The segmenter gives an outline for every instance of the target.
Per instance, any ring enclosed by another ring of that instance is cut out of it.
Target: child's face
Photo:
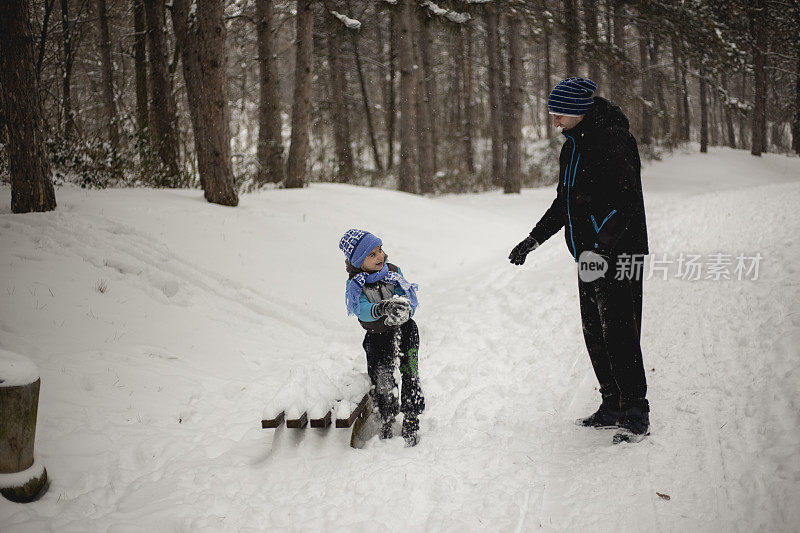
[[[386,256],[381,247],[379,246],[373,249],[364,260],[361,269],[365,271],[372,272],[380,271],[383,266]]]

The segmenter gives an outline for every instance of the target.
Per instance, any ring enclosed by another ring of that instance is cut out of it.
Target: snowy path
[[[2,265],[0,347],[32,356],[44,376],[36,448],[54,481],[42,501],[24,506],[0,500],[0,531],[531,531],[696,531],[794,531],[800,526],[796,497],[800,489],[800,216],[800,160],[768,155],[758,160],[741,151],[717,150],[706,156],[677,154],[644,170],[651,249],[658,254],[762,253],[758,281],[655,279],[645,282],[643,344],[652,410],[652,436],[637,445],[611,446],[611,432],[581,429],[571,423],[597,406],[596,384],[582,340],[574,270],[560,233],[531,255],[523,269],[510,266],[504,257],[550,203],[552,190],[525,191],[521,198],[492,194],[425,199],[386,191],[320,184],[303,191],[271,191],[245,197],[237,210],[207,206],[195,191],[60,191],[60,211],[47,215],[0,215],[0,261]],[[359,328],[343,315],[341,258],[335,245],[344,228],[365,226],[382,236],[390,255],[420,287],[421,373],[428,406],[419,447],[405,450],[400,439],[370,442],[363,451],[348,448],[349,432],[338,430],[261,430],[257,425],[266,402],[289,380],[320,371],[337,379],[363,368]],[[378,219],[364,212],[364,204],[399,216]],[[99,279],[107,281],[107,293],[94,289]]]

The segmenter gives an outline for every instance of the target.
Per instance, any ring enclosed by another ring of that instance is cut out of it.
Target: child
[[[363,347],[366,353],[368,374],[373,386],[372,392],[382,423],[379,437],[383,439],[392,438],[392,426],[398,411],[396,385],[394,377],[394,358],[399,355],[402,380],[402,401],[398,409],[404,413],[402,434],[407,446],[414,446],[418,443],[419,415],[424,409],[424,400],[419,383],[418,366],[419,333],[416,323],[411,319],[418,304],[416,293],[417,285],[407,282],[398,267],[387,262],[381,239],[366,231],[351,229],[341,239],[339,245],[346,258],[345,265],[349,277],[346,287],[346,304],[348,314],[354,314],[366,331]]]

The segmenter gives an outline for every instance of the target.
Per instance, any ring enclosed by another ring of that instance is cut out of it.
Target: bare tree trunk
[[[463,102],[464,110],[463,133],[463,138],[465,153],[465,159],[467,171],[471,174],[475,172],[474,152],[473,143],[473,95],[474,91],[473,80],[472,25],[467,25],[459,33],[461,43],[466,45],[464,51],[465,55],[464,70],[462,79],[463,85]]]
[[[770,143],[775,151],[784,151],[786,147],[784,140],[783,129],[783,124],[784,123],[777,119],[772,123],[770,130]]]
[[[414,16],[415,27],[414,32],[414,47],[415,77],[417,85],[415,108],[416,112],[417,146],[420,193],[427,194],[433,192],[433,175],[434,171],[433,164],[433,142],[430,107],[426,87],[426,78],[428,74],[425,70],[423,58],[424,54],[423,49],[426,45],[426,37],[423,28],[425,23],[423,19],[424,14],[418,9]]]
[[[338,167],[337,172],[339,181],[347,183],[352,180],[354,173],[353,156],[350,138],[350,129],[349,114],[344,97],[348,94],[343,62],[340,58],[341,54],[341,22],[329,12],[326,16],[328,24],[327,38],[328,50],[328,63],[330,92],[332,103],[331,110],[332,114],[331,121],[333,129]]]
[[[747,149],[748,145],[747,124],[748,124],[747,113],[740,111],[738,112],[739,118],[738,122],[739,128],[739,141],[743,149]],[[739,88],[740,101],[745,102],[747,99],[747,86],[748,76],[747,71],[743,69],[741,73]]]
[[[247,147],[250,143],[248,138],[249,134],[249,128],[246,128],[246,117],[247,113],[246,102],[246,96],[248,92],[248,72],[251,66],[247,60],[247,53],[242,46],[237,46],[237,51],[239,66],[240,67],[239,108],[238,120],[236,120],[235,146],[237,151],[245,151]],[[245,130],[243,139],[242,131]]]
[[[643,24],[639,24],[639,48],[641,73],[640,78],[642,89],[641,97],[643,101],[641,104],[641,126],[640,143],[647,145],[652,143],[652,111],[649,104],[653,102],[651,93],[652,83],[649,71],[648,54],[649,35]]]
[[[139,136],[142,141],[149,126],[147,66],[147,32],[143,0],[133,0],[134,32],[135,30],[134,41],[135,85],[136,94],[137,124],[139,132]],[[67,0],[62,0],[62,4],[67,2]]]
[[[415,0],[398,0],[398,34],[397,39],[399,67],[401,76],[400,83],[400,132],[401,144],[400,163],[398,184],[399,190],[407,192],[417,192],[416,177],[414,170],[416,165],[414,119],[416,80],[414,70],[413,32]]]
[[[298,188],[305,186],[306,161],[308,156],[309,138],[309,130],[311,106],[313,51],[313,5],[312,0],[297,0],[295,79],[295,84],[292,111],[292,121],[291,142],[288,155],[285,187],[290,188]]]
[[[728,92],[727,75],[723,73],[721,77],[721,86],[725,93],[725,100],[723,103],[725,119],[725,124],[728,141],[728,146],[735,149],[737,146],[732,114],[729,102],[730,100],[730,96]]]
[[[49,28],[49,20],[55,0],[45,1],[44,6],[45,10],[42,25],[41,33],[39,41],[38,49],[35,72],[36,77],[40,82],[40,76],[44,57],[45,47],[47,40],[47,36]]]
[[[68,4],[70,0],[61,0],[61,20],[63,37],[62,42],[64,60],[63,64],[62,95],[62,103],[64,118],[64,137],[67,141],[70,139],[75,128],[74,117],[71,104],[71,78],[73,61],[73,57],[71,41],[72,32],[69,23]]]
[[[501,82],[501,73],[502,65],[500,49],[499,24],[499,14],[497,6],[493,3],[488,3],[486,7],[487,37],[486,45],[488,58],[488,74],[490,118],[490,130],[492,145],[492,169],[491,180],[494,185],[504,184],[503,173],[503,112],[503,88]]]
[[[683,111],[684,121],[682,125],[683,128],[682,133],[682,140],[688,142],[691,136],[691,114],[689,102],[689,92],[687,74],[688,68],[685,57],[682,52],[681,67],[681,82],[682,86],[681,89],[683,104]]]
[[[425,106],[429,118],[428,120],[430,132],[430,158],[431,174],[435,175],[437,168],[438,137],[436,125],[438,116],[438,110],[435,104],[435,98],[437,93],[435,72],[431,58],[432,54],[432,35],[430,29],[430,20],[423,16],[419,19],[420,35],[419,43],[421,59],[421,63],[419,72],[423,75]],[[423,186],[423,192],[432,192],[432,186],[430,191],[425,191]]]
[[[721,122],[719,119],[720,116],[719,111],[719,103],[716,91],[711,90],[710,92],[711,104],[709,108],[709,123],[710,145],[715,146],[719,146],[720,132],[721,132],[720,127]],[[707,83],[706,90],[710,90]]]
[[[674,83],[675,112],[676,114],[673,129],[672,127],[671,135],[674,141],[682,140],[682,132],[683,124],[686,119],[683,114],[681,75],[681,69],[680,54],[677,34],[673,33],[671,37],[671,46],[673,67]]]
[[[551,36],[550,25],[545,21],[543,30],[544,50],[544,87],[543,94],[549,94],[553,87],[551,67]],[[543,121],[545,125],[547,136],[549,139],[553,137],[555,132],[553,127],[550,126],[550,119],[549,110],[546,103],[543,110]]]
[[[452,62],[450,70],[450,94],[455,95],[457,97],[449,99],[450,106],[448,108],[450,114],[447,119],[449,123],[456,126],[457,130],[455,137],[459,140],[463,140],[464,132],[464,108],[465,94],[464,73],[466,61],[465,58],[465,44],[464,31],[466,28],[459,26],[456,30],[456,39],[451,42],[452,46]],[[460,159],[458,162],[463,163]]]
[[[150,69],[150,123],[151,121],[150,138],[159,156],[165,172],[159,174],[157,185],[162,187],[177,186],[181,184],[181,171],[179,163],[176,104],[171,89],[171,84],[167,59],[167,48],[164,27],[164,2],[160,0],[144,0],[144,4],[147,27]]]
[[[597,4],[596,0],[583,0],[584,14],[584,24],[586,40],[586,45],[584,48],[584,58],[588,66],[588,76],[599,85],[602,85],[601,74],[601,63],[595,58],[594,49],[599,41],[598,34],[598,17]]]
[[[102,75],[103,97],[104,104],[108,121],[108,130],[109,140],[113,151],[118,151],[120,139],[118,128],[118,120],[115,103],[113,80],[113,65],[111,57],[111,45],[106,6],[106,0],[95,0],[96,9],[99,21],[99,45],[101,53],[101,65]]]
[[[624,68],[626,62],[625,35],[625,15],[624,0],[613,0],[613,44],[619,55],[619,59],[615,61],[612,70],[615,78],[615,82],[619,88],[619,93],[620,105],[623,110],[627,108],[631,100],[631,88],[629,84],[625,79]]]
[[[755,92],[754,98],[752,131],[751,154],[759,157],[766,149],[766,75],[765,66],[766,38],[763,26],[764,22],[762,18],[765,10],[762,0],[752,0],[751,17],[750,24],[754,40],[753,47],[754,72],[755,80],[754,86]]]
[[[259,74],[259,132],[257,148],[258,171],[256,181],[261,185],[268,183],[280,183],[284,178],[282,132],[279,95],[279,82],[276,59],[274,11],[274,0],[256,0]]]
[[[226,64],[225,47],[226,31],[223,0],[195,0],[196,10],[190,16],[188,0],[173,0],[172,19],[180,50],[194,136],[199,176],[207,202],[236,207],[238,201],[231,164],[229,114],[226,81]]]
[[[395,92],[396,84],[397,60],[397,39],[396,35],[397,17],[395,9],[389,9],[389,40],[387,64],[389,69],[387,93],[387,97],[384,103],[386,115],[387,143],[387,169],[393,168],[394,162],[394,137],[396,126],[396,96]]]
[[[567,77],[574,76],[580,76],[578,69],[578,55],[581,49],[580,44],[580,36],[581,34],[578,19],[576,0],[563,0],[564,19],[563,19],[564,53]]]
[[[4,0],[0,5],[0,102],[8,140],[7,152],[10,166],[11,182],[11,212],[18,213],[50,211],[56,209],[56,200],[51,177],[51,171],[44,144],[44,124],[38,85],[35,73],[33,50],[33,34],[29,15],[31,11],[27,0]]]
[[[667,106],[663,80],[664,76],[660,68],[655,71],[655,74],[650,77],[656,94],[661,125],[661,139],[665,138],[669,135],[670,127],[669,113],[667,111]],[[649,49],[649,64],[653,66],[659,65],[659,55],[661,43],[661,36],[656,32],[651,32],[651,45]]]
[[[795,107],[792,125],[792,149],[796,154],[800,155],[800,46],[798,46],[797,52],[797,61],[795,87]]]
[[[708,115],[707,94],[707,89],[705,77],[705,71],[702,65],[700,69],[699,80],[700,103],[701,115],[700,144],[700,153],[707,153],[708,147]]]
[[[509,88],[507,122],[506,128],[507,134],[507,159],[504,186],[504,193],[520,193],[521,189],[522,173],[521,167],[522,161],[522,127],[523,105],[523,65],[521,35],[521,19],[513,14],[508,17],[509,82]]]
[[[359,79],[359,83],[364,106],[368,132],[370,137],[374,164],[377,171],[382,172],[382,167],[377,142],[376,134],[372,116],[372,111],[366,84],[366,81],[360,53],[359,41],[359,37],[358,33],[351,31],[350,33],[354,54],[354,58]]]

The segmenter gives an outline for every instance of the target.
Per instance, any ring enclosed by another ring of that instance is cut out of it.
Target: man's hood
[[[629,120],[619,107],[602,97],[597,96],[593,97],[594,103],[588,112],[575,128],[568,130],[570,135],[572,135],[594,131],[603,130],[612,126],[618,126],[628,130],[629,128]]]
[[[594,96],[594,104],[585,118],[590,119],[589,123],[594,128],[605,128],[613,126],[619,126],[625,129],[629,129],[629,121],[625,114],[622,112],[621,108],[602,97]]]

